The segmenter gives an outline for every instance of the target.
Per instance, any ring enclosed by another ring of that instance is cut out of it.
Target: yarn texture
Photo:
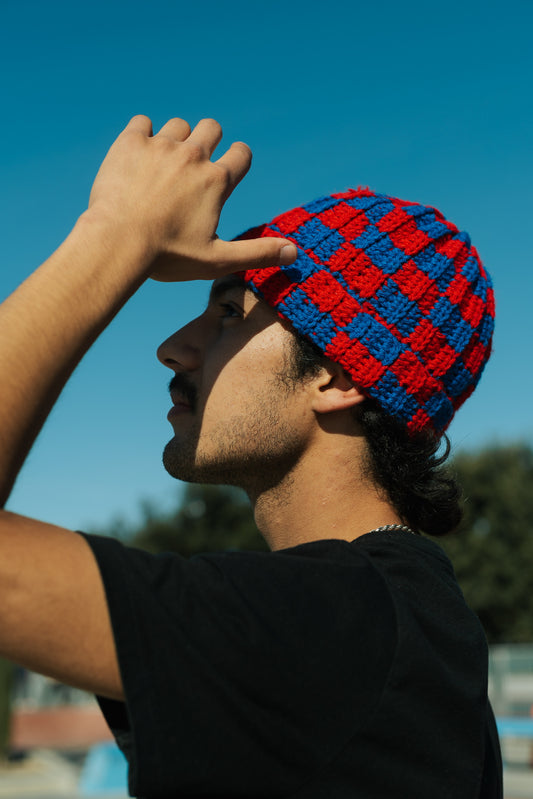
[[[249,231],[239,238],[262,236],[285,237],[298,246],[298,257],[293,265],[243,271],[242,276],[249,287],[318,347],[328,358],[340,364],[367,396],[373,397],[387,412],[405,422],[410,432],[431,429],[442,435],[456,411],[475,388],[490,354],[494,322],[494,296],[491,280],[469,238],[435,208],[397,199],[362,188],[321,198],[276,217],[272,222]]]

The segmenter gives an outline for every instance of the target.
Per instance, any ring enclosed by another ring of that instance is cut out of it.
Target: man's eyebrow
[[[211,287],[208,300],[208,304],[211,304],[217,301],[223,294],[232,289],[239,288],[243,288],[248,291],[250,291],[243,278],[237,275],[228,275],[214,281]]]

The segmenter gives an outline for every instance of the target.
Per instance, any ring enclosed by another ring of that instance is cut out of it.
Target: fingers
[[[229,179],[229,188],[226,196],[228,196],[247,173],[251,165],[252,159],[252,153],[249,147],[243,142],[234,142],[223,156],[214,163],[225,169]]]
[[[156,136],[166,136],[178,141],[185,141],[190,136],[191,130],[189,125],[184,119],[178,118],[173,118],[166,122]]]
[[[195,127],[188,138],[188,142],[198,146],[210,156],[211,156],[222,137],[222,129],[219,123],[212,119],[202,119]]]
[[[218,263],[224,271],[238,271],[246,269],[256,269],[274,266],[288,265],[294,262],[297,256],[297,247],[289,240],[269,237],[262,238],[228,242],[221,240],[214,241],[215,256]]]
[[[153,136],[152,123],[148,116],[142,115],[135,115],[130,121],[124,130],[124,132],[138,131],[144,135],[149,137]]]

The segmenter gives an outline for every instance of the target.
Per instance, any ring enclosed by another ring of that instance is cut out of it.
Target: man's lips
[[[179,390],[171,390],[170,392],[171,400],[173,404],[167,415],[167,419],[170,421],[180,415],[192,412],[192,404]]]
[[[189,405],[177,402],[170,409],[167,415],[167,418],[170,422],[172,419],[187,413],[190,413],[192,409]]]
[[[192,410],[192,405],[190,401],[181,394],[175,391],[171,391],[170,394],[172,402],[174,407],[179,408],[187,409],[188,410]]]
[[[169,413],[167,418],[175,417],[181,414],[194,412],[196,406],[197,396],[197,391],[195,385],[182,373],[177,373],[170,382],[169,387],[170,395],[173,405]]]

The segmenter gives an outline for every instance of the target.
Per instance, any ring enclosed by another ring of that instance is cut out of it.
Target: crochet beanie
[[[490,353],[494,321],[494,298],[491,281],[467,233],[461,232],[436,209],[361,189],[324,197],[280,215],[270,223],[246,232],[241,238],[264,236],[284,237],[296,244],[299,254],[294,264],[242,272],[246,284],[333,361],[341,365],[357,386],[394,417],[403,420],[410,432],[431,429],[440,435],[447,428],[455,412],[475,388]]]

